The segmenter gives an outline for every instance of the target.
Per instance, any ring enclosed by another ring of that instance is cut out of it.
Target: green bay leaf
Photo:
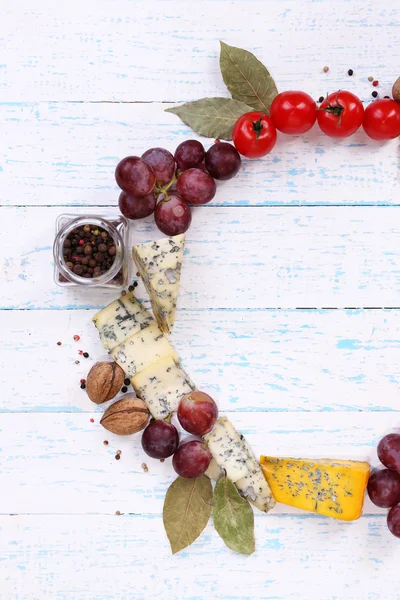
[[[233,98],[245,103],[254,109],[269,114],[269,109],[272,101],[278,93],[276,85],[272,77],[266,67],[249,51],[229,45],[221,41],[220,66],[223,79],[229,90]]]
[[[180,106],[166,109],[166,112],[170,112],[179,116],[182,121],[200,135],[217,139],[232,140],[232,130],[235,123],[240,116],[252,110],[251,106],[246,105],[242,102],[228,98],[212,97],[210,98],[205,98],[195,101],[186,103]]]
[[[249,555],[253,553],[255,549],[254,526],[254,513],[247,500],[241,496],[233,483],[224,475],[217,483],[214,490],[213,501],[213,515],[214,527],[223,540],[227,547],[236,552],[242,554]]]
[[[210,516],[212,508],[212,487],[210,479],[203,474],[201,477],[193,479],[184,478],[179,476],[171,485],[168,490],[165,498],[163,510],[163,519],[164,525],[171,547],[173,555],[193,543],[198,537],[206,526]]]

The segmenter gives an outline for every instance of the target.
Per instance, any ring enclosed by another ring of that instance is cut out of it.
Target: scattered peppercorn
[[[74,335],[73,337],[74,341],[78,341],[80,340],[80,336],[78,335]]]
[[[81,363],[80,362],[79,360],[75,360],[75,364],[77,365]]]
[[[138,283],[136,280],[133,284],[133,286],[135,289],[138,285]]]
[[[372,82],[374,79],[372,76],[369,76],[368,79],[368,81]]]
[[[379,81],[378,80],[374,80],[372,84],[375,88],[376,87],[379,85]]]
[[[116,453],[117,454],[119,455],[123,452],[121,450],[117,450]]]
[[[137,277],[140,277],[140,273],[138,271],[136,274]]]
[[[80,381],[81,384],[85,384],[86,383],[86,379],[82,378]]]
[[[148,468],[146,464],[144,463],[142,463],[141,466],[143,470],[143,471],[147,473],[148,472]]]
[[[57,343],[58,346],[61,346],[62,344],[61,340],[60,342],[59,340]]]
[[[106,447],[109,443],[106,439],[103,443]]]
[[[128,388],[125,386],[124,385],[121,389],[121,391],[122,393],[126,393]]]
[[[78,350],[78,354],[82,356],[83,355],[83,351],[82,350]]]
[[[92,417],[90,420],[91,423],[94,423],[94,419]]]
[[[324,66],[323,68],[323,72],[327,73],[329,71],[329,67],[328,66]]]
[[[134,290],[134,286],[132,285],[131,284],[128,288],[128,291],[131,292]]]
[[[118,516],[122,515],[121,514],[121,513],[118,509],[115,514]]]
[[[373,91],[372,93],[372,97],[376,98],[378,96],[378,92],[377,91]]]
[[[89,358],[89,353],[87,352],[83,352],[83,357],[85,358]]]
[[[120,460],[120,455],[118,454],[116,454],[115,457],[116,460]]]
[[[354,71],[351,69],[348,70],[348,75],[351,76],[353,75]]]
[[[165,462],[165,459],[160,459],[161,464],[162,463]]]
[[[386,95],[385,97],[384,95],[384,99],[390,99],[390,96]]]
[[[320,96],[318,102],[321,103],[324,101],[324,97],[322,96]]]
[[[86,387],[86,384],[82,383],[81,385],[80,383],[80,387],[83,391]]]
[[[127,377],[124,381],[124,385],[127,386],[131,385],[130,384],[130,379],[128,378]]]
[[[126,292],[127,291],[123,290],[122,289],[121,296],[125,296],[126,294]]]

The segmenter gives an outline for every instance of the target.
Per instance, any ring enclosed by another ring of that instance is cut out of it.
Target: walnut
[[[400,103],[400,77],[398,77],[393,86],[392,91],[392,95],[394,100]]]
[[[99,422],[109,431],[118,435],[130,435],[138,432],[145,428],[148,422],[149,416],[148,410],[144,402],[138,398],[128,394],[110,406],[106,411]]]
[[[115,397],[123,385],[125,376],[124,371],[114,362],[97,362],[91,369],[88,374],[86,384],[86,390],[89,397],[95,404],[100,404]]]

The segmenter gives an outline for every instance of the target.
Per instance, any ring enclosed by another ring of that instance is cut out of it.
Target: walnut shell
[[[95,404],[100,404],[115,397],[123,385],[125,376],[124,372],[121,367],[114,362],[97,362],[91,369],[88,374],[86,384],[86,390],[89,397]]]
[[[100,421],[104,428],[113,433],[119,435],[130,435],[138,432],[142,430],[146,427],[149,417],[149,412],[144,402],[140,399],[130,395],[127,395],[111,405],[106,411]]]
[[[400,103],[400,77],[398,77],[393,86],[392,91],[392,95],[394,100]]]

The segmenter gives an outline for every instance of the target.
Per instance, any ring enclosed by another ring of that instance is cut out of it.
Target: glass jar
[[[129,277],[127,248],[128,242],[128,222],[122,215],[106,217],[95,215],[81,215],[61,214],[56,221],[56,235],[53,247],[54,263],[54,282],[60,286],[72,286],[118,288],[122,288],[126,286]],[[114,241],[116,249],[115,259],[109,270],[101,275],[91,278],[86,278],[72,272],[67,266],[64,257],[64,244],[66,239],[75,228],[91,225],[104,229]]]

